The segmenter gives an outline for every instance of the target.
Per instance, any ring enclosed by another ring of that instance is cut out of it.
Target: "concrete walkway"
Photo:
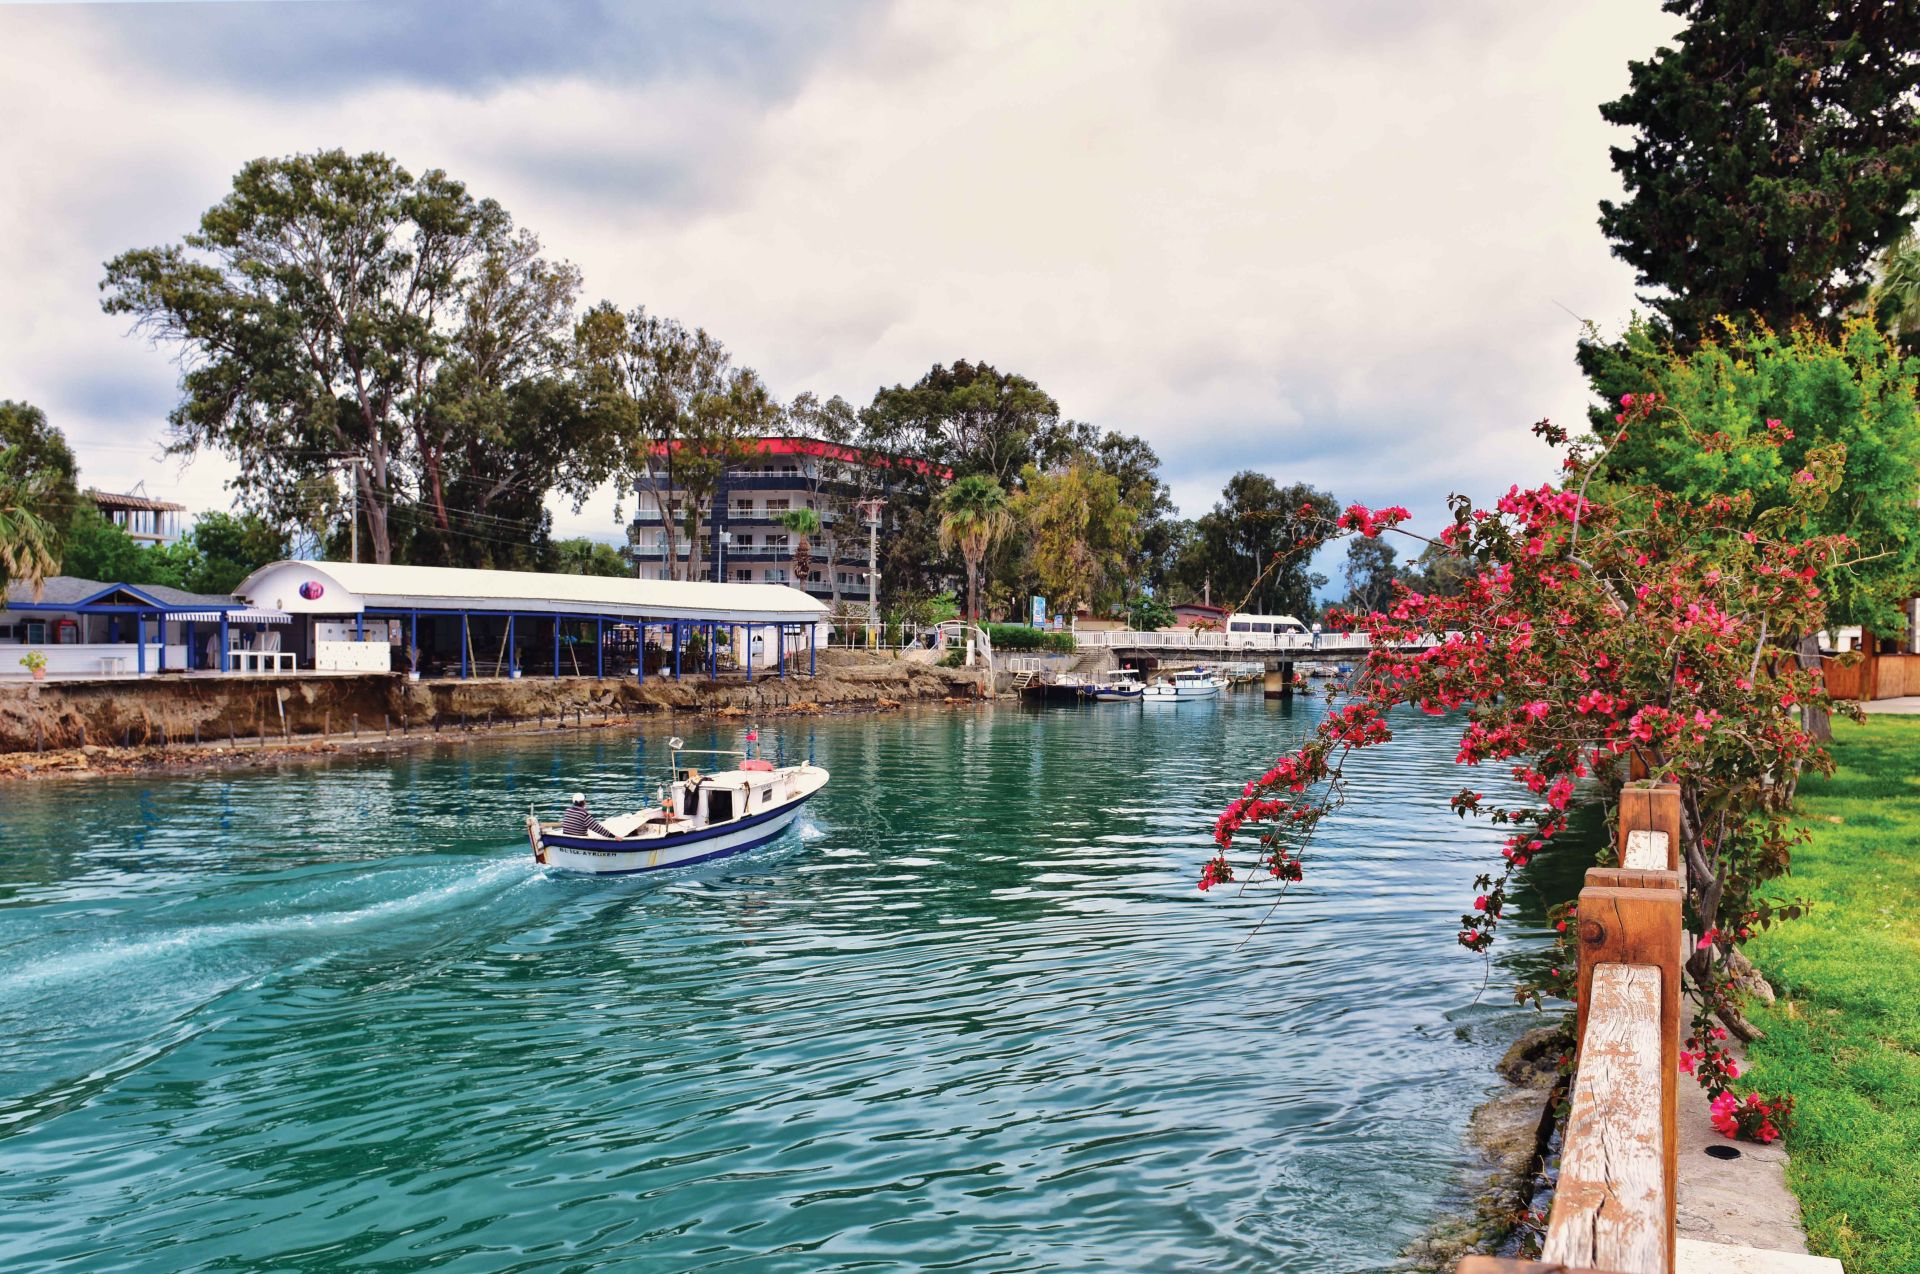
[[[1920,696],[1905,696],[1864,702],[1861,706],[1868,714],[1905,715],[1920,715]]]
[[[1761,1145],[1727,1139],[1712,1127],[1707,1092],[1685,1076],[1679,1092],[1676,1274],[1841,1274],[1839,1261],[1808,1255],[1799,1204],[1785,1182],[1788,1153],[1782,1144]],[[1738,1152],[1735,1158],[1721,1158],[1729,1148]]]

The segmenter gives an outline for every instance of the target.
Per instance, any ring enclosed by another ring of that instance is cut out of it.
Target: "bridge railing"
[[[1676,1248],[1676,1127],[1683,943],[1678,789],[1672,785],[1635,782],[1623,789],[1619,822],[1619,867],[1589,869],[1578,903],[1579,967],[1577,1009],[1578,1062],[1558,1178],[1540,1263],[1471,1256],[1458,1266],[1461,1274],[1673,1274]]]
[[[1257,634],[1183,629],[1172,631],[1121,630],[1075,632],[1079,649],[1103,649],[1118,648],[1180,651],[1335,652],[1365,653],[1372,645],[1365,633],[1315,634]]]

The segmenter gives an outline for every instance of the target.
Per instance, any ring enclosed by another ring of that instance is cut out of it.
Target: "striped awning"
[[[225,610],[208,610],[168,612],[167,619],[183,621],[217,621],[224,617],[230,622],[267,623],[289,622],[290,616],[285,612],[261,607],[236,607]]]

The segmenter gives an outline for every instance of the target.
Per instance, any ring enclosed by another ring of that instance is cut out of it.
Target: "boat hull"
[[[1200,686],[1161,687],[1157,686],[1148,688],[1143,694],[1143,702],[1180,702],[1197,701],[1215,698],[1220,694],[1220,688],[1216,686]]]
[[[813,794],[809,793],[773,810],[716,827],[664,838],[653,838],[631,847],[601,838],[574,838],[547,831],[529,818],[529,836],[536,860],[552,871],[601,875],[629,875],[676,868],[723,858],[762,846],[779,837],[789,828]]]

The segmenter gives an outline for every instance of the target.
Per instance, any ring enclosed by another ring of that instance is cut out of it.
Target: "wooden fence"
[[[1920,655],[1864,653],[1854,661],[1843,665],[1830,658],[1823,661],[1823,673],[1829,693],[1838,699],[1865,701],[1920,695]]]
[[[1673,1274],[1675,1254],[1676,1134],[1683,942],[1679,790],[1675,785],[1640,781],[1625,785],[1620,803],[1618,867],[1589,869],[1579,898],[1578,1061],[1561,1163],[1540,1262],[1468,1257],[1458,1274]]]

